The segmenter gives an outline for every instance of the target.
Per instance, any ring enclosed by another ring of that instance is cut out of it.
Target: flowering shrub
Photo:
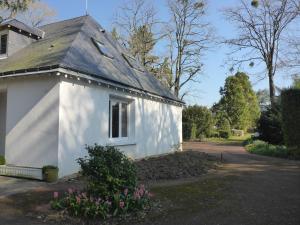
[[[145,189],[144,185],[140,185],[139,187],[135,188],[133,192],[131,192],[127,189],[120,193],[116,193],[109,197],[105,198],[95,197],[90,195],[86,192],[82,192],[69,188],[67,193],[60,197],[58,192],[53,192],[53,199],[51,202],[51,208],[58,210],[62,210],[66,209],[70,215],[88,218],[106,218],[144,209],[150,206],[150,202],[151,194]]]
[[[67,210],[70,215],[78,216],[88,218],[97,218],[95,217],[105,218],[145,209],[150,206],[150,200],[151,194],[146,190],[144,185],[137,186],[136,184],[137,180],[136,169],[132,161],[124,154],[114,147],[108,146],[104,147],[96,144],[93,146],[87,146],[88,156],[84,158],[79,158],[78,161],[81,167],[81,172],[87,182],[87,185],[85,191],[78,191],[71,189],[60,198],[58,192],[54,192],[54,198],[51,203],[52,209],[63,210]]]

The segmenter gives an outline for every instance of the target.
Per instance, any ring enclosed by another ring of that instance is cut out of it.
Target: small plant
[[[67,210],[70,215],[78,217],[89,218],[100,218],[105,219],[109,217],[115,217],[119,215],[146,209],[150,207],[150,201],[152,194],[145,189],[144,185],[140,185],[139,187],[135,188],[133,192],[131,192],[127,189],[123,190],[122,192],[118,192],[110,196],[102,198],[88,194],[90,193],[74,190],[76,189],[69,188],[67,193],[60,197],[58,192],[53,192],[53,199],[51,202],[51,208],[57,210]]]
[[[55,182],[58,178],[58,169],[59,171],[58,167],[51,165],[47,165],[42,168],[43,179],[48,182]]]
[[[5,157],[2,155],[0,155],[0,165],[5,165],[6,163]]]
[[[289,158],[290,154],[290,153],[289,149],[284,146],[280,145],[273,145],[263,141],[259,140],[255,140],[251,142],[249,143],[251,144],[246,145],[246,148],[248,152],[261,155],[277,157],[285,158]]]
[[[226,130],[220,130],[219,132],[219,136],[222,138],[228,139],[230,136],[230,131]]]
[[[111,146],[106,146],[106,147],[95,144],[94,146],[85,146],[88,152],[88,156],[84,158],[79,158],[78,161],[81,167],[81,171],[82,175],[86,177],[88,182],[87,186],[87,190],[90,194],[102,197],[108,196],[121,190],[127,189],[132,190],[136,187],[137,178],[136,174],[136,170],[135,166],[132,161],[116,148]]]
[[[105,218],[142,210],[143,210],[150,206],[150,200],[151,194],[146,190],[144,185],[137,186],[137,178],[135,165],[133,163],[129,158],[117,149],[115,147],[107,146],[106,147],[95,144],[94,146],[85,146],[88,152],[88,156],[84,158],[79,158],[78,161],[82,170],[81,172],[87,183],[86,189],[83,191],[78,191],[71,189],[60,198],[58,192],[54,192],[54,198],[51,204],[52,208],[58,210],[67,210],[70,215],[88,218]]]

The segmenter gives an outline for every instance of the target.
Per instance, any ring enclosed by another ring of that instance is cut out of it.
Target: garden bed
[[[194,151],[188,150],[190,151],[177,152],[170,154],[160,156],[156,157],[152,157],[140,160],[135,163],[137,167],[138,179],[143,182],[151,181],[164,180],[169,180],[176,179],[197,177],[202,175],[206,173],[211,169],[215,169],[219,160],[215,157],[202,152]]]

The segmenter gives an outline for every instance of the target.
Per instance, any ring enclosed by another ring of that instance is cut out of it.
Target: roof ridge
[[[78,37],[79,35],[82,31],[82,29],[86,23],[88,17],[86,16],[82,16],[82,17],[86,17],[80,28],[75,37],[72,41],[72,42],[67,49],[66,52],[60,61],[59,65],[62,65],[65,60],[65,59],[69,53],[71,48],[72,48],[74,43]],[[80,17],[76,17],[79,18],[80,18]]]
[[[56,21],[42,25],[38,27],[40,29],[42,27],[55,24],[55,23],[59,23],[68,21],[78,19],[84,17],[89,17],[89,15],[84,15],[80,16],[67,19]]]

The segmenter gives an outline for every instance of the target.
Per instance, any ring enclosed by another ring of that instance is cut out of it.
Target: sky
[[[228,68],[224,63],[227,57],[226,55],[230,50],[228,47],[214,44],[212,47],[203,58],[204,68],[199,78],[199,82],[191,84],[188,88],[192,90],[192,94],[184,99],[188,105],[196,104],[210,107],[220,99],[219,91],[227,76],[231,75]],[[222,13],[222,9],[229,6],[233,6],[237,4],[239,0],[208,0],[206,20],[211,22],[217,36],[227,37],[232,37],[236,32],[233,26],[227,21],[225,19]],[[113,21],[117,10],[127,1],[123,0],[88,0],[88,14],[95,18],[106,30],[111,30]],[[55,20],[62,20],[80,16],[85,14],[85,0],[43,0],[46,2],[53,8],[56,10],[57,14]],[[157,11],[157,14],[161,20],[167,20],[168,16],[168,12],[165,0],[152,0],[153,4]],[[260,81],[257,76],[251,75],[250,80],[255,91],[256,90],[268,88],[268,83],[267,79]],[[291,83],[291,79],[284,74],[278,73],[275,78],[275,84],[280,87],[288,87]],[[245,67],[244,72],[251,74],[256,73],[255,68]],[[157,52],[162,52],[165,50],[161,47]]]

